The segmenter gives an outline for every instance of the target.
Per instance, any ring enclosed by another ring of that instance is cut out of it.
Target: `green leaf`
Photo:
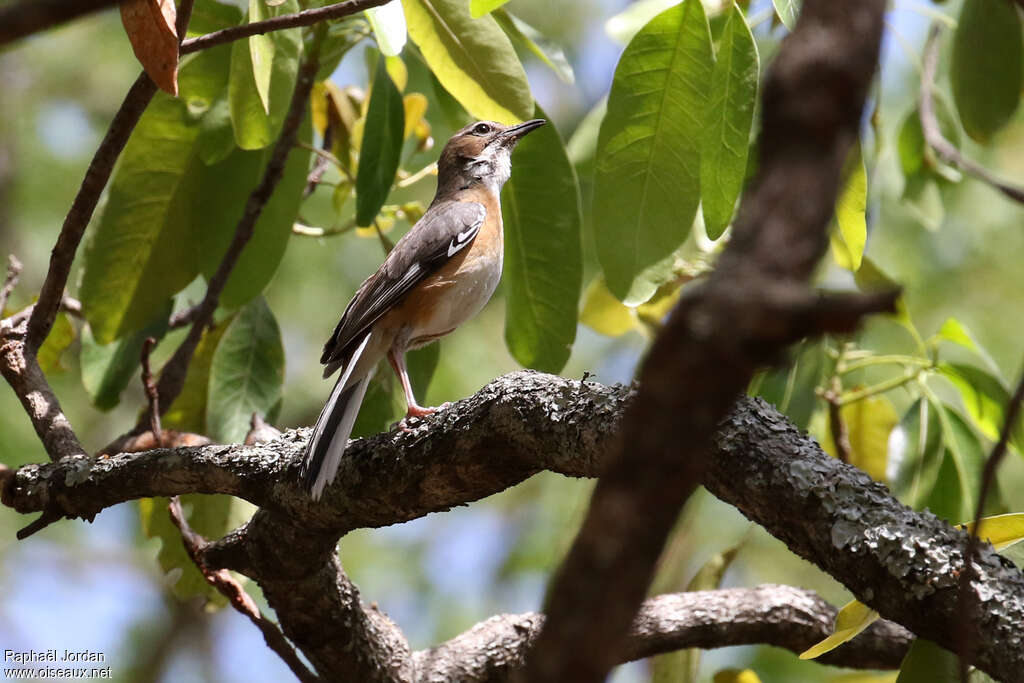
[[[1001,379],[979,368],[964,364],[944,363],[939,366],[939,370],[956,388],[960,394],[968,414],[975,426],[988,438],[994,441],[998,439],[1005,422],[1007,405],[1010,397],[1009,392]],[[1019,426],[1013,432],[1011,441],[1019,450],[1024,443]]]
[[[598,143],[593,214],[597,253],[611,292],[629,305],[641,304],[657,290],[658,286],[672,277],[673,253],[688,235],[700,198],[700,145],[705,134],[703,121],[713,62],[710,31],[700,0],[688,0],[659,14],[637,34],[626,49],[616,69]]]
[[[225,332],[213,355],[210,371],[207,411],[207,424],[211,438],[223,443],[241,443],[248,431],[252,412],[267,414],[281,399],[284,374],[284,353],[278,324],[264,299],[258,298],[240,310]]]
[[[161,338],[166,331],[171,308],[170,301],[158,314],[154,321],[142,329],[107,345],[101,345],[96,342],[88,325],[83,326],[80,358],[82,382],[94,405],[101,410],[106,411],[115,407],[120,401],[120,395],[140,367],[140,360],[143,343],[147,337]]]
[[[260,149],[269,145],[277,138],[289,106],[298,70],[298,61],[302,46],[302,32],[298,27],[272,32],[263,36],[254,36],[245,41],[237,41],[232,44],[228,95],[231,120],[237,145],[246,150]],[[282,3],[268,8],[268,16],[272,17],[295,12],[299,9],[297,0],[286,0]],[[253,62],[253,52],[260,52],[265,62],[269,55],[270,74],[264,97],[260,82],[265,66]],[[258,38],[271,42],[274,49],[250,48],[251,42]],[[250,0],[262,5],[262,0]]]
[[[801,0],[772,0],[775,11],[779,19],[788,30],[792,31],[795,26],[799,13],[802,4]]]
[[[504,283],[506,295],[506,343],[514,358],[523,366],[551,373],[558,373],[568,360],[575,337],[582,273],[581,234],[581,204],[576,176],[557,128],[550,122],[534,131],[519,143],[512,157],[512,175],[502,191],[502,210],[505,229],[505,250]],[[535,117],[548,117],[538,105],[534,113]]]
[[[272,147],[263,150],[247,151],[236,149],[220,163],[205,167],[199,175],[199,187],[195,189],[194,201],[197,211],[193,220],[195,234],[192,260],[200,264],[204,275],[209,279],[216,271],[232,241],[250,194],[260,181],[272,154]],[[310,151],[295,147],[288,155],[283,175],[257,221],[253,234],[243,250],[220,297],[220,305],[234,309],[251,300],[267,287],[282,259],[301,203],[309,166]],[[313,138],[308,114],[299,128],[299,139],[308,142]]]
[[[980,530],[977,535],[994,546],[995,550],[1000,551],[1023,540],[1024,540],[1024,513],[1011,513],[984,517],[981,521]],[[973,530],[975,523],[971,522],[960,526],[969,532]]]
[[[866,231],[867,176],[860,143],[851,151],[843,172],[844,183],[836,204],[836,221],[838,230],[833,230],[830,241],[834,258],[839,266],[854,273],[860,268],[866,241]]]
[[[404,123],[404,108],[402,96],[387,73],[385,60],[380,59],[376,67],[360,152],[360,160],[356,180],[356,223],[361,226],[371,226],[389,194],[399,165],[403,141]]]
[[[407,40],[407,30],[405,17],[401,2],[389,2],[384,5],[367,9],[365,13],[375,36],[379,49],[384,56],[396,56],[400,54]]]
[[[845,605],[837,614],[832,634],[799,655],[799,659],[814,659],[830,651],[854,638],[873,623],[879,619],[879,613],[858,601],[854,600]]]
[[[194,201],[201,188],[204,166],[197,151],[198,124],[189,112],[190,106],[205,111],[223,86],[229,52],[226,48],[204,51],[182,65],[179,77],[179,99],[158,92],[136,126],[121,156],[109,189],[107,202],[87,248],[80,292],[84,313],[97,342],[104,345],[151,322],[156,310],[162,310],[167,300],[193,280],[199,271],[193,252],[193,225],[204,208]]]
[[[66,369],[61,362],[61,356],[74,340],[75,336],[75,330],[67,315],[63,313],[58,313],[53,326],[37,353],[37,360],[41,369],[48,375],[57,373]]]
[[[776,407],[794,422],[800,429],[807,429],[818,403],[814,389],[820,383],[825,367],[825,347],[819,342],[802,341],[788,367],[780,367],[765,371],[752,383],[751,394],[762,398]]]
[[[419,47],[427,64],[443,86],[472,116],[507,124],[527,119],[533,111],[533,100],[524,70],[508,38],[491,15],[473,20],[466,0],[403,0],[410,39]]]
[[[715,239],[719,238],[731,221],[736,201],[742,188],[747,164],[751,128],[758,86],[759,60],[757,48],[742,11],[733,3],[719,45],[717,57],[712,74],[710,91],[705,118],[705,133],[700,151],[700,183],[703,215],[708,238]]]
[[[238,25],[244,17],[241,9],[235,5],[222,3],[215,0],[197,0],[194,5],[188,28],[188,35],[198,35],[224,29]]]
[[[938,476],[945,454],[940,424],[932,403],[919,398],[904,414],[897,427],[900,436],[891,456],[897,464],[895,476],[890,484],[893,491],[913,508],[919,509],[924,506]]]
[[[973,139],[981,143],[987,142],[992,135],[1009,121],[1018,105],[1022,82],[1022,30],[1016,7],[1008,0],[965,0],[954,36],[950,69],[950,76],[955,104],[965,131]]]
[[[869,397],[844,406],[840,410],[840,416],[846,428],[850,447],[850,463],[860,468],[877,481],[885,482],[888,462],[888,444],[890,435],[899,420],[891,402],[883,397]],[[822,444],[824,450],[835,457],[837,452],[829,421],[827,423],[826,436]]]
[[[738,670],[738,669],[722,669],[713,675],[713,683],[761,683],[761,680],[753,669]]]
[[[475,19],[482,17],[503,6],[509,0],[469,0],[470,12],[471,16]]]
[[[902,171],[907,178],[922,172],[933,174],[940,163],[926,145],[918,109],[914,108],[904,119],[899,131],[897,144],[898,154]],[[939,93],[935,93],[932,98],[936,117],[942,135],[956,147],[960,147],[960,130],[945,98]],[[945,177],[947,172],[942,172],[938,177]]]
[[[255,85],[261,103],[265,112],[269,114],[270,89],[272,70],[276,46],[273,40],[266,34],[257,34],[248,38],[248,44],[253,70]],[[249,22],[252,23],[265,20],[269,18],[267,5],[264,0],[249,0]]]
[[[226,329],[235,317],[231,316],[204,331],[187,371],[182,390],[162,417],[163,427],[201,434],[208,433],[206,421],[209,386],[210,370],[214,353]]]
[[[504,9],[498,9],[492,15],[514,44],[521,49],[525,49],[533,54],[552,70],[564,83],[571,85],[576,81],[574,71],[562,48],[548,40],[537,30],[517,17],[509,13]]]
[[[950,317],[945,320],[938,333],[940,339],[951,342],[969,350],[976,351],[980,351],[978,346],[964,325],[957,318]]]
[[[946,406],[937,407],[933,406],[939,421],[946,453],[927,504],[933,513],[953,523],[973,517],[983,468],[986,457],[979,440],[956,411]],[[991,495],[986,504],[990,506],[998,505],[997,496]]]
[[[959,683],[959,660],[956,655],[930,641],[918,637],[911,645],[901,665],[897,683]]]
[[[589,283],[583,295],[583,305],[579,318],[581,322],[600,334],[613,337],[620,336],[638,327],[638,320],[634,309],[624,305],[609,291],[602,275],[598,274]]]
[[[227,599],[218,591],[208,584],[184,549],[180,533],[171,521],[168,512],[168,498],[148,498],[139,500],[139,513],[143,533],[149,538],[159,538],[162,544],[158,554],[159,563],[165,572],[177,574],[172,586],[173,593],[182,601],[202,595],[207,600],[207,608],[227,606]],[[180,497],[187,518],[192,529],[207,538],[220,538],[249,519],[255,510],[253,505],[243,500],[229,496],[204,496],[197,494],[188,494]]]

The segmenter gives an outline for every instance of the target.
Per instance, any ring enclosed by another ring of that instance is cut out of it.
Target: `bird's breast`
[[[410,332],[410,339],[427,341],[447,334],[479,312],[492,296],[500,280],[503,262],[503,243],[502,226],[499,220],[489,220],[470,246],[450,260],[436,273],[429,277],[417,291],[416,301],[409,302],[415,309],[413,328]]]

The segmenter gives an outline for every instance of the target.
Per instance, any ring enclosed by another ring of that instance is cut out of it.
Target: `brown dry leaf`
[[[176,8],[173,0],[124,0],[120,6],[122,21],[136,56],[148,75],[162,90],[176,96],[178,92],[177,79],[179,44],[176,27]]]

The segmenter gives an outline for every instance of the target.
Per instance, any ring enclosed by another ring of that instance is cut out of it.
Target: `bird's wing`
[[[410,292],[422,280],[439,269],[445,262],[471,243],[478,233],[484,221],[486,210],[482,203],[447,201],[433,204],[416,224],[395,246],[379,269],[362,284],[346,308],[333,334],[324,347],[321,363],[329,366],[326,375],[333,371],[332,366],[344,361],[349,346]]]

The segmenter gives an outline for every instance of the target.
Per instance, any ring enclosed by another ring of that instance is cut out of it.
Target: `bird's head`
[[[528,133],[546,123],[545,119],[533,119],[520,124],[507,126],[491,121],[481,121],[470,124],[453,135],[444,148],[438,162],[438,197],[479,183],[486,185],[491,191],[498,193],[509,178],[511,170],[510,159],[512,151],[519,140]]]

